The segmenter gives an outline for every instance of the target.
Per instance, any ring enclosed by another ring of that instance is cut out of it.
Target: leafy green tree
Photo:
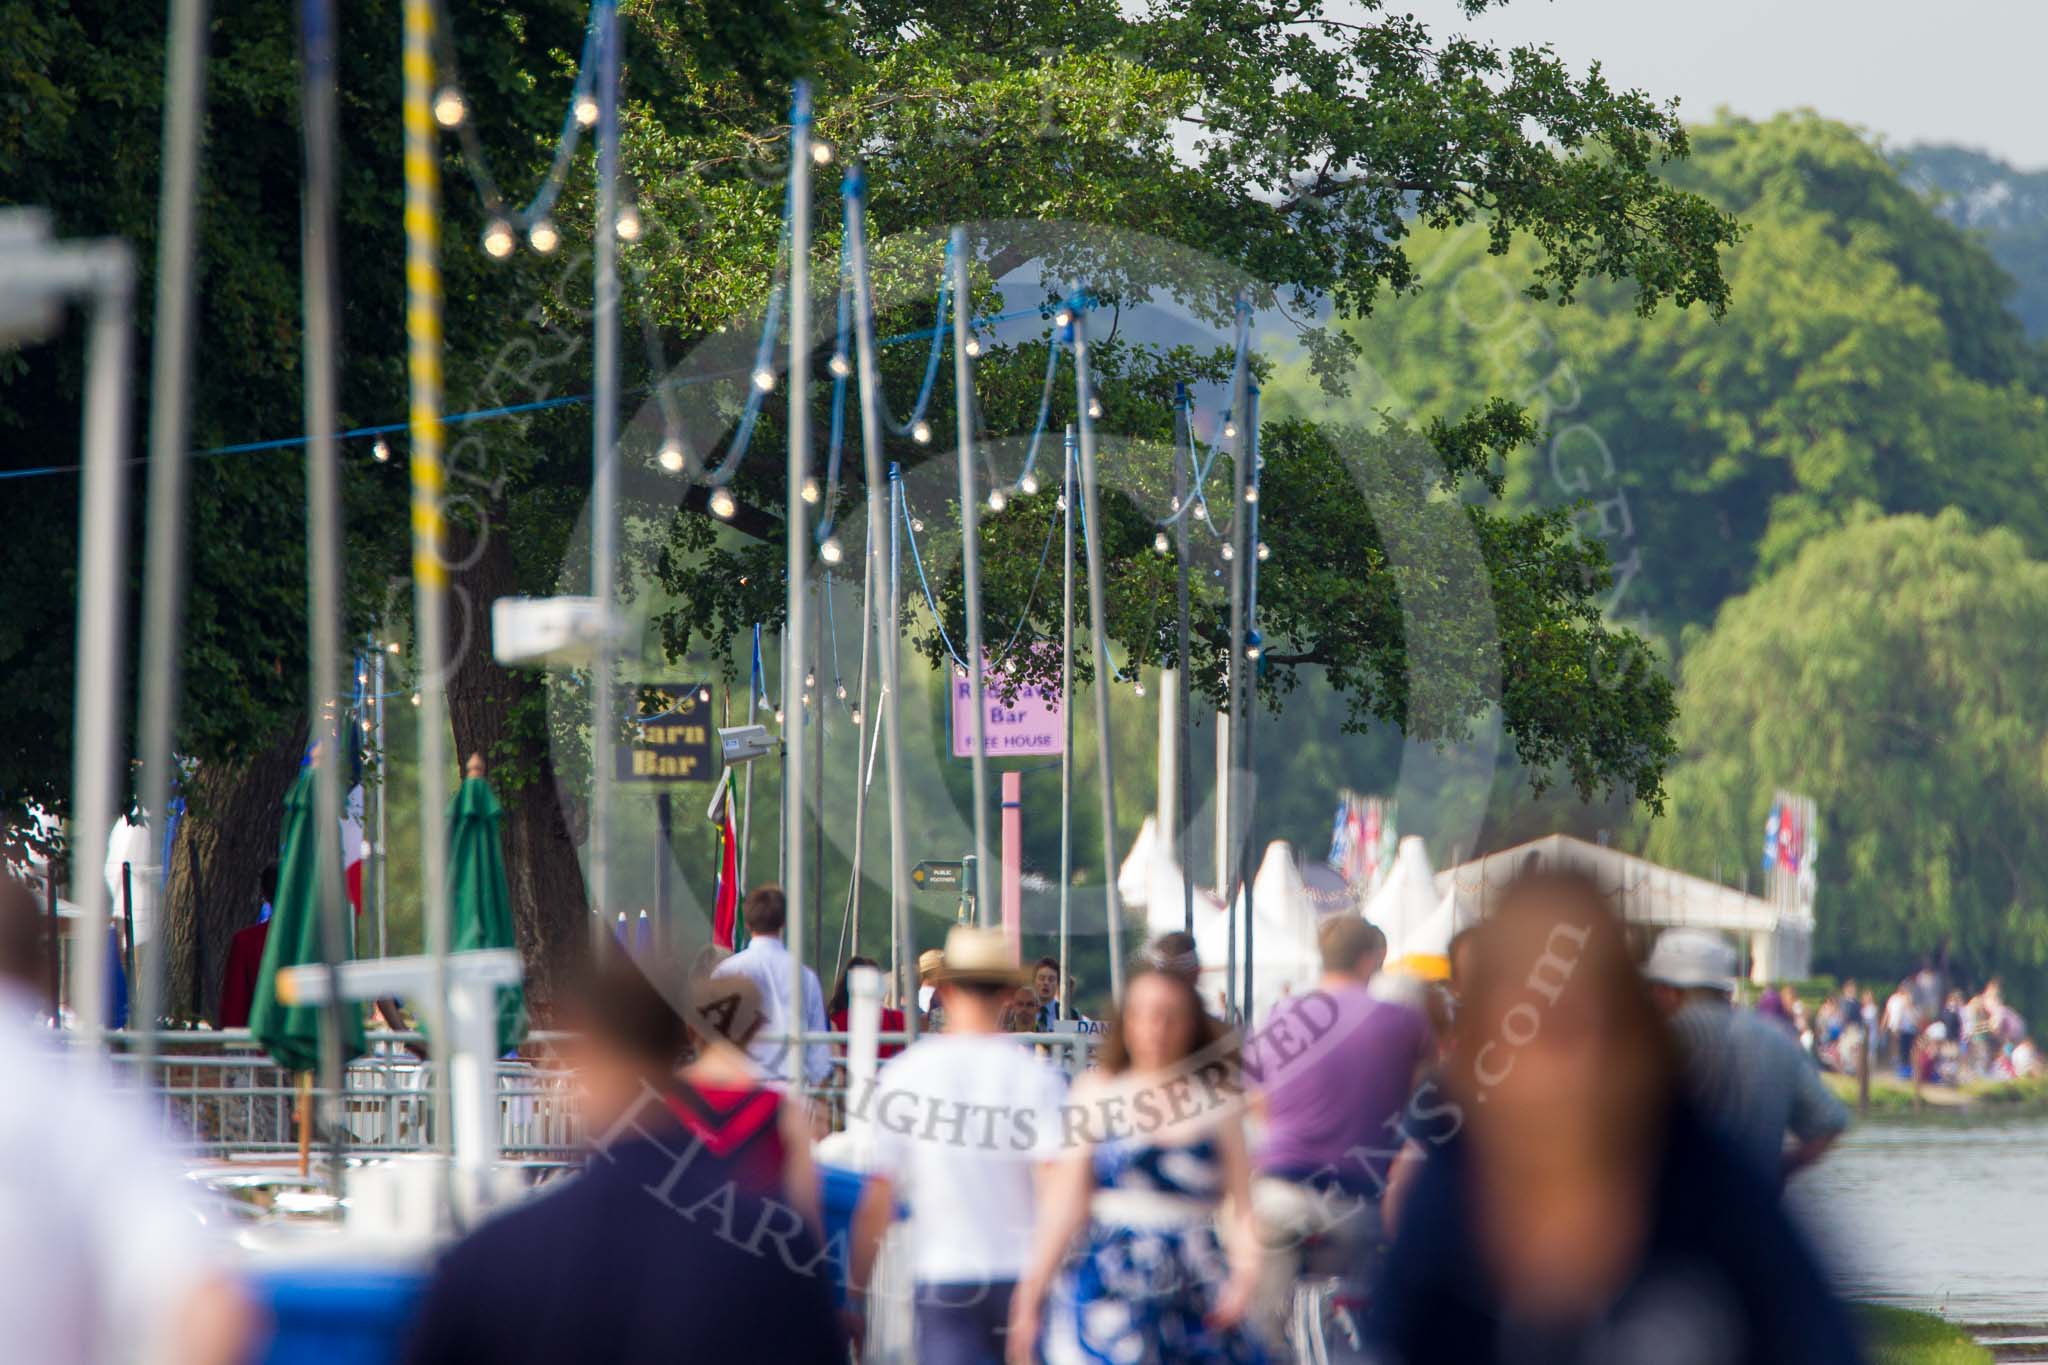
[[[1477,232],[1439,234],[1428,270],[1439,285],[1355,330],[1394,393],[1425,413],[1457,413],[1483,395],[1502,395],[1525,407],[1541,429],[1539,440],[1508,458],[1507,487],[1514,506],[1582,505],[1580,529],[1609,548],[1616,584],[1603,604],[1614,619],[1641,623],[1669,645],[1818,534],[1871,513],[1961,508],[1980,521],[2013,526],[2037,554],[2048,549],[2048,520],[2031,500],[2011,498],[2012,481],[2037,482],[2048,443],[2048,405],[2034,386],[2039,357],[2004,307],[2009,283],[1981,247],[1948,223],[1857,133],[1809,115],[1786,115],[1761,124],[1732,119],[1693,131],[1694,156],[1670,175],[1743,218],[1746,237],[1727,257],[1727,280],[1737,305],[1718,321],[1694,309],[1640,317],[1628,292],[1596,284],[1574,310],[1550,310],[1518,299],[1515,283],[1527,269],[1520,247],[1497,259]]]
[[[2048,571],[2009,529],[1978,530],[1959,512],[1869,520],[1814,538],[1786,568],[1728,604],[1686,658],[1678,735],[1682,755],[1669,780],[1675,818],[1656,822],[1647,841],[1651,854],[1707,875],[1757,851],[1773,786],[1792,786],[1816,799],[1820,820],[1816,961],[1821,969],[1865,976],[1898,976],[1921,954],[1947,950],[1970,976],[2002,971],[2038,1006],[2048,985],[2048,917],[2040,913],[2048,878],[2048,851],[2038,836],[2048,808],[2039,719],[2048,703]]]

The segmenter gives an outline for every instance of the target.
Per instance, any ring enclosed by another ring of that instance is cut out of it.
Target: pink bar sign
[[[1035,687],[1027,685],[1018,688],[1014,705],[1004,703],[993,678],[984,682],[986,754],[990,757],[1057,755],[1063,752],[1064,727],[1058,703],[1060,695],[1056,686]],[[951,721],[953,757],[972,758],[974,746],[974,717],[970,679],[955,667],[952,678]]]

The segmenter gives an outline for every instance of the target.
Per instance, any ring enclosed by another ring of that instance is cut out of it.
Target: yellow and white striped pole
[[[427,950],[433,962],[433,985],[427,1001],[427,1022],[444,1056],[448,1032],[447,965],[449,935],[444,814],[448,800],[448,726],[445,693],[447,576],[441,503],[444,485],[442,414],[442,293],[438,258],[440,231],[439,142],[435,120],[434,9],[431,0],[404,0],[403,105],[410,457],[416,665],[418,696],[422,906]],[[436,1151],[450,1151],[448,1067],[434,1067],[434,1143]]]

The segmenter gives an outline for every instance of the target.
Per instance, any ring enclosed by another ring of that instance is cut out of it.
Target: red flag
[[[732,811],[729,775],[722,787],[717,805],[721,850],[720,870],[715,899],[713,931],[714,942],[720,947],[730,950],[734,948],[740,897],[738,863],[737,834]]]

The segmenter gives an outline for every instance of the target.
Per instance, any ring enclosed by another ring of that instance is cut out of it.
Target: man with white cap
[[[1848,1113],[1821,1081],[1817,1067],[1785,1030],[1751,1012],[1732,1008],[1736,966],[1735,950],[1715,933],[1690,929],[1670,929],[1660,936],[1644,969],[1659,1004],[1671,1021],[1684,1058],[1688,1089],[1705,1116],[1770,1179],[1778,1183],[1821,1158],[1848,1126]]]

